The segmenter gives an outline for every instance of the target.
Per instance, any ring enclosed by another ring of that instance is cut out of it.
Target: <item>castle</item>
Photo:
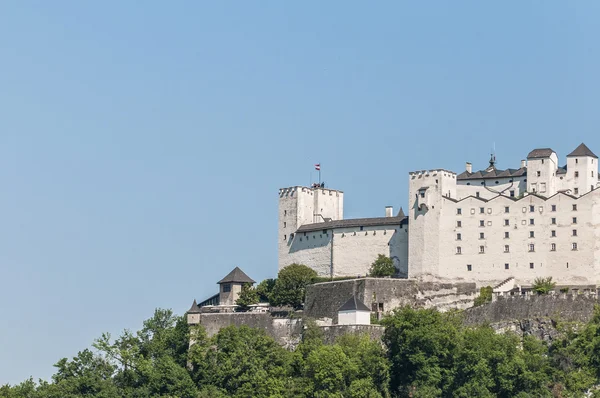
[[[324,276],[365,276],[378,254],[385,254],[393,259],[399,277],[423,280],[454,281],[468,281],[480,284],[496,283],[511,278],[520,284],[530,284],[537,277],[551,276],[561,284],[597,284],[600,276],[600,201],[598,169],[598,158],[584,143],[566,156],[566,165],[560,166],[557,154],[550,148],[533,149],[516,169],[498,170],[493,154],[486,169],[473,172],[471,163],[466,163],[466,170],[459,174],[443,169],[410,172],[408,207],[406,214],[401,210],[396,216],[388,206],[384,217],[344,220],[343,215],[343,192],[321,186],[284,188],[279,190],[279,269],[293,263],[301,263],[309,266]]]

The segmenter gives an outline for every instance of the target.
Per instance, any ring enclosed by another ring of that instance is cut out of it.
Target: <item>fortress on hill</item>
[[[365,276],[378,254],[385,254],[393,259],[399,277],[426,281],[475,282],[479,285],[493,284],[510,279],[519,284],[531,284],[536,277],[552,276],[560,285],[596,285],[600,278],[600,198],[598,168],[598,158],[584,143],[566,156],[566,162],[560,162],[556,153],[550,148],[533,149],[517,168],[498,170],[493,154],[486,169],[474,172],[469,162],[460,174],[442,169],[409,172],[408,208],[395,214],[390,206],[385,209],[385,217],[354,219],[343,219],[343,191],[322,187],[292,187],[279,189],[279,269],[293,263],[302,263],[314,269],[322,276]]]

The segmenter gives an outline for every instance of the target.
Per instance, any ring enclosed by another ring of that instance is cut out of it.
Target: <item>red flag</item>
[[[320,170],[320,164],[315,164],[315,170]]]

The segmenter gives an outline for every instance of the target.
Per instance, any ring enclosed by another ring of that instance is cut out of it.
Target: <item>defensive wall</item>
[[[382,314],[395,308],[407,305],[417,308],[436,308],[441,311],[445,311],[449,309],[465,309],[472,306],[477,293],[476,284],[465,282],[461,283],[423,282],[415,280],[384,278],[362,278],[349,280],[318,283],[307,287],[304,311],[306,316],[317,319],[328,318],[332,319],[333,323],[337,323],[337,310],[354,294],[376,313]]]
[[[524,295],[499,297],[493,302],[480,306],[467,309],[464,313],[464,321],[466,325],[492,324],[510,321],[518,321],[540,319],[544,318],[556,321],[579,322],[586,322],[591,319],[595,304],[599,303],[597,294],[554,294],[552,295]]]

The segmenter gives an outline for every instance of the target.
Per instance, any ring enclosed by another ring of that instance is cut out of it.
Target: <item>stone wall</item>
[[[453,308],[465,309],[471,306],[477,293],[475,283],[454,283],[422,282],[414,280],[383,278],[363,278],[350,280],[319,283],[307,287],[305,306],[305,315],[314,318],[330,318],[337,322],[337,310],[354,294],[369,307],[378,312],[387,312],[401,306],[408,305],[418,308],[428,308],[433,307],[443,311]]]
[[[285,348],[292,349],[300,342],[303,330],[303,325],[301,319],[279,318],[273,317],[268,313],[216,313],[212,314],[200,314],[200,323],[206,330],[209,337],[217,334],[220,329],[233,325],[237,327],[244,326],[263,330]]]
[[[334,344],[339,337],[348,334],[355,334],[360,335],[365,334],[369,336],[371,340],[376,340],[380,341],[382,339],[385,328],[379,325],[334,325],[332,326],[327,326],[321,327],[325,344]]]
[[[554,295],[500,297],[492,303],[468,309],[464,312],[464,322],[468,325],[477,325],[486,323],[497,324],[515,321],[547,319],[566,321],[586,322],[590,320],[593,313],[594,306],[598,301],[595,295],[583,295],[560,294]]]

